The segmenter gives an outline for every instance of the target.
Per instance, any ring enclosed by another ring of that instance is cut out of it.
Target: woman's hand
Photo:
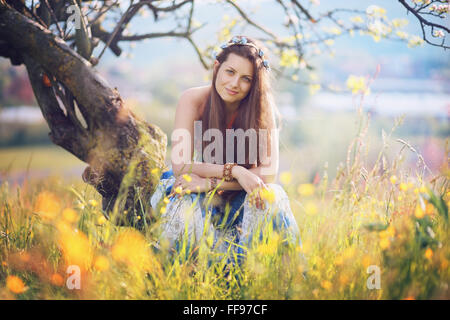
[[[209,190],[210,185],[208,180],[197,175],[193,173],[188,174],[183,174],[178,176],[175,181],[173,185],[172,190],[168,197],[170,197],[176,194],[184,195],[185,194],[189,194],[192,192],[198,193],[210,191]]]
[[[261,198],[260,194],[260,190],[267,187],[261,178],[249,170],[242,166],[234,166],[232,170],[232,175],[249,195],[249,200],[251,204],[256,204],[257,209],[264,209],[264,202]]]

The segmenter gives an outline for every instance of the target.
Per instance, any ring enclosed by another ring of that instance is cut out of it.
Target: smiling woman
[[[175,129],[172,135],[172,169],[161,176],[159,185],[151,200],[152,209],[161,211],[163,220],[160,240],[169,240],[171,246],[179,244],[185,234],[189,240],[199,241],[206,232],[214,235],[213,247],[220,252],[228,252],[231,245],[233,252],[243,253],[243,248],[251,246],[251,241],[257,239],[252,235],[260,228],[270,225],[294,246],[301,245],[298,227],[291,210],[288,197],[281,186],[273,183],[278,171],[278,136],[276,120],[278,113],[274,103],[269,79],[270,69],[261,44],[249,38],[240,36],[234,38],[222,46],[222,52],[218,54],[214,63],[212,85],[189,89],[182,94],[176,112]],[[194,136],[195,126],[199,121],[201,126],[202,141],[195,141]],[[234,132],[245,132],[243,139],[238,139],[239,146],[234,145]],[[257,132],[256,138],[252,139],[251,132]],[[226,143],[217,143],[226,137]],[[207,144],[214,137],[214,144]]]

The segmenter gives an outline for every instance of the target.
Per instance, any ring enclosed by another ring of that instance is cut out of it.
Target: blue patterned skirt
[[[211,197],[206,192],[172,196],[166,206],[166,210],[162,215],[161,238],[168,240],[171,246],[178,248],[180,242],[187,232],[188,240],[197,242],[203,237],[211,235],[213,240],[212,246],[215,251],[223,253],[229,252],[230,247],[237,254],[239,262],[244,255],[246,248],[250,247],[254,240],[254,233],[259,231],[261,240],[263,235],[261,230],[270,225],[272,230],[283,236],[284,242],[297,246],[302,246],[298,227],[290,207],[288,196],[280,185],[268,183],[268,187],[273,190],[274,198],[271,202],[265,201],[265,209],[259,209],[250,205],[246,190],[235,191],[230,201],[224,202],[219,196]],[[171,193],[175,178],[171,169],[162,174],[158,186],[151,199],[151,205],[154,210],[161,207],[161,201]]]

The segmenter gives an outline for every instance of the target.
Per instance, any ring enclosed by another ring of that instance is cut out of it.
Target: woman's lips
[[[228,94],[232,95],[236,95],[238,92],[233,91],[226,88],[225,88],[228,93]]]

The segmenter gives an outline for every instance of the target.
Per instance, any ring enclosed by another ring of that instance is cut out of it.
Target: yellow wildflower
[[[397,181],[397,177],[394,175],[393,174],[390,178],[390,182],[393,184],[395,184]]]
[[[423,218],[425,214],[425,213],[420,204],[418,204],[415,209],[415,217],[419,219]]]
[[[433,256],[433,252],[431,248],[427,248],[427,250],[426,250],[424,255],[426,259],[431,260]]]
[[[52,193],[47,191],[43,191],[38,195],[34,210],[36,212],[45,220],[49,221],[54,219],[59,213],[61,209],[61,205],[59,200],[56,195]]]
[[[298,188],[298,193],[302,196],[310,196],[314,194],[315,189],[314,185],[310,184],[300,184]]]
[[[324,289],[329,290],[332,288],[332,284],[331,282],[327,280],[323,280],[321,283],[321,285]]]
[[[106,257],[102,256],[98,256],[95,261],[94,266],[98,271],[104,271],[109,269],[109,261]]]
[[[102,225],[108,220],[102,215],[98,217],[97,222],[99,225]]]
[[[76,222],[78,215],[76,211],[70,208],[65,208],[62,213],[63,218],[64,218],[67,222],[72,223]]]
[[[285,171],[280,174],[280,180],[282,184],[287,185],[291,183],[292,179],[292,174],[290,172],[286,171]]]
[[[175,188],[175,192],[178,194],[180,194],[182,191],[183,190],[181,186],[179,186]]]
[[[275,201],[275,191],[271,188],[262,188],[259,193],[260,196],[262,200],[266,200],[267,201],[271,204]]]
[[[192,181],[192,177],[191,176],[187,174],[183,174],[184,181],[185,179],[187,182],[191,182]]]
[[[88,204],[92,206],[93,207],[97,207],[98,205],[98,201],[94,200],[96,199],[92,199],[88,201]]]
[[[406,183],[402,182],[401,184],[400,182],[399,188],[400,190],[405,192],[406,191],[408,190],[408,185]]]
[[[363,77],[359,77],[352,75],[350,75],[347,80],[346,83],[347,87],[351,90],[353,94],[356,94],[360,92],[367,94],[369,93],[369,89],[367,88],[365,78]]]
[[[25,292],[27,288],[25,286],[23,282],[20,278],[16,276],[11,275],[7,277],[6,282],[6,287],[12,292],[16,294],[19,294]]]
[[[383,251],[384,250],[390,247],[390,240],[387,238],[382,238],[380,241],[380,247]]]
[[[64,280],[62,276],[60,274],[56,273],[51,276],[50,281],[53,285],[58,286],[63,286],[64,282]]]

